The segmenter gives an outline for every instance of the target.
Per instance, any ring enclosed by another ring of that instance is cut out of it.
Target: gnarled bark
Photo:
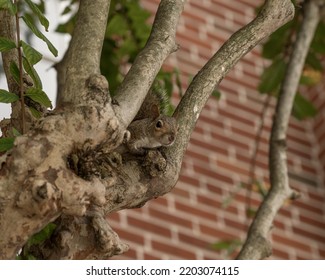
[[[122,155],[113,150],[122,142],[126,128],[137,112],[154,78],[168,54],[176,49],[175,36],[176,26],[185,2],[181,0],[162,0],[158,10],[152,32],[147,44],[138,56],[118,91],[114,101],[109,97],[107,81],[99,74],[99,56],[107,15],[93,16],[96,11],[101,13],[108,8],[108,0],[93,1],[81,0],[79,15],[88,15],[87,20],[78,20],[71,44],[66,63],[67,71],[61,105],[58,109],[38,121],[26,135],[17,137],[14,149],[0,157],[0,224],[2,231],[0,242],[0,259],[13,258],[30,236],[52,221],[56,223],[57,227],[50,241],[32,250],[39,258],[56,259],[101,258],[124,252],[128,248],[118,238],[105,219],[106,214],[126,208],[141,207],[147,201],[171,191],[178,178],[183,155],[196,121],[208,97],[216,86],[241,57],[277,28],[292,18],[293,12],[291,1],[269,0],[255,20],[232,36],[195,77],[175,113],[180,129],[174,145],[167,148],[149,151],[145,156]],[[93,35],[94,45],[87,43],[89,34]],[[75,74],[80,68],[80,75]]]

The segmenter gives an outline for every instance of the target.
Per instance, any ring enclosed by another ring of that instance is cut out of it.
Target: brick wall
[[[261,122],[262,112],[264,117],[264,124],[256,157],[255,177],[268,187],[268,140],[271,127],[271,120],[274,110],[275,100],[270,100],[270,104],[265,108],[266,97],[258,94],[256,90],[260,74],[265,63],[260,57],[260,48],[258,47],[242,59],[220,85],[221,99],[210,98],[198,121],[185,157],[179,181],[172,192],[148,203],[140,209],[121,211],[110,216],[110,223],[123,240],[130,245],[130,252],[117,258],[144,259],[216,259],[233,258],[227,252],[213,250],[211,244],[226,240],[245,239],[250,220],[245,215],[249,201],[252,208],[258,207],[262,196],[256,191],[249,193],[241,187],[242,183],[249,183],[251,175],[250,167],[255,148],[256,138]],[[292,119],[288,133],[288,162],[290,183],[301,195],[300,199],[285,205],[277,216],[270,237],[273,243],[273,259],[325,259],[325,190],[324,186],[325,154],[325,101],[324,84],[316,88],[310,95],[321,111],[315,119],[301,122]],[[178,29],[177,40],[181,47],[179,51],[171,56],[164,67],[176,67],[180,69],[182,82],[185,88],[188,82],[231,34],[250,21],[254,16],[254,7],[263,1],[243,0],[239,1],[231,0],[192,0],[187,3]],[[143,5],[154,14],[157,8],[159,0],[142,0]]]

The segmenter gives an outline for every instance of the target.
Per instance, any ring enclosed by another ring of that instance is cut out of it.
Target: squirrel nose
[[[173,142],[175,138],[175,136],[173,135],[169,135],[168,140],[171,142]]]

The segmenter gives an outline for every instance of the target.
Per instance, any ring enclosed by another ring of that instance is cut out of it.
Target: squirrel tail
[[[153,85],[150,89],[136,116],[133,121],[148,118],[155,118],[157,117],[156,113],[153,113],[153,109],[152,111],[153,106],[157,108],[160,115],[168,115],[170,105],[169,102],[169,98],[167,92],[162,88],[157,85]]]

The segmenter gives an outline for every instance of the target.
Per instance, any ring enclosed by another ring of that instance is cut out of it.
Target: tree
[[[179,0],[162,0],[157,11],[151,33],[145,46],[138,54],[126,76],[116,89],[114,97],[110,97],[108,81],[100,73],[100,58],[106,29],[110,0],[89,1],[81,0],[71,41],[63,60],[57,65],[59,90],[58,107],[49,113],[41,107],[49,105],[39,86],[37,77],[32,70],[28,71],[28,65],[35,62],[35,52],[19,40],[15,41],[15,17],[17,13],[16,1],[0,1],[0,36],[2,40],[2,55],[9,91],[2,94],[12,102],[13,114],[10,122],[4,131],[18,131],[12,148],[1,156],[0,195],[0,224],[2,231],[0,242],[0,255],[2,259],[13,258],[32,236],[41,230],[52,233],[55,226],[55,233],[46,241],[29,248],[36,257],[46,259],[77,258],[102,258],[120,254],[127,250],[127,246],[121,242],[106,220],[105,215],[122,209],[140,207],[149,200],[169,192],[177,181],[184,153],[197,119],[206,101],[223,78],[241,58],[262,40],[294,17],[294,7],[291,1],[267,0],[253,21],[235,33],[215,54],[194,78],[173,114],[180,126],[174,146],[149,151],[142,157],[125,157],[114,150],[123,142],[128,125],[132,122],[166,57],[178,48],[175,41],[175,32],[185,1]],[[305,5],[305,22],[302,26],[280,95],[272,133],[270,166],[272,187],[257,215],[239,258],[262,258],[268,256],[270,247],[266,237],[273,219],[284,200],[295,195],[287,184],[285,156],[285,136],[288,120],[307,51],[320,17],[320,8],[324,1],[310,0]],[[37,119],[24,108],[30,101],[42,117]],[[27,16],[24,20],[34,33],[47,42],[48,46],[55,53],[50,43],[34,29]],[[26,55],[32,53],[24,68],[27,74],[22,71],[21,47]],[[43,22],[42,13],[33,8]],[[26,1],[30,7],[35,7],[31,1]]]

